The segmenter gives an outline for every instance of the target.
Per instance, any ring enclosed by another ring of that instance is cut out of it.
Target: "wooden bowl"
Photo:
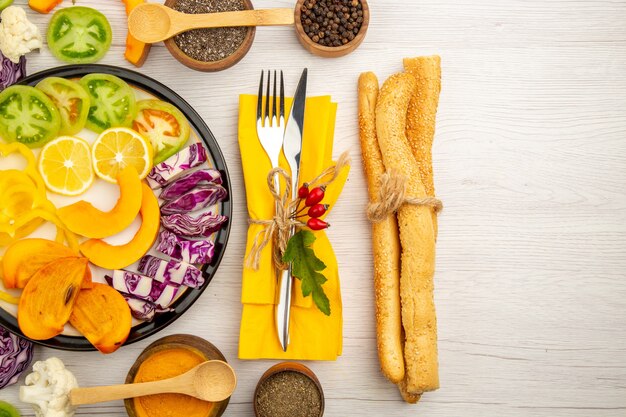
[[[313,42],[305,32],[301,22],[301,10],[302,6],[306,0],[298,0],[295,7],[295,25],[297,38],[307,51],[319,56],[329,58],[335,58],[344,56],[355,50],[364,40],[369,24],[369,20],[370,14],[368,5],[366,0],[361,0],[363,15],[363,20],[361,28],[353,40],[342,46],[333,47],[323,46]]]
[[[321,407],[319,417],[322,417],[324,413],[324,395],[322,387],[317,377],[309,368],[302,364],[295,362],[283,362],[275,365],[268,369],[261,377],[258,382],[254,393],[253,402],[255,416],[259,417],[256,400],[261,386],[268,378],[275,374],[287,371],[291,371],[296,372],[305,376],[312,380],[320,393]]]
[[[140,366],[151,355],[160,351],[175,348],[184,348],[199,352],[206,357],[206,360],[221,360],[227,362],[222,353],[212,344],[204,339],[196,336],[184,334],[176,334],[161,338],[149,345],[139,356],[129,371],[126,378],[125,383],[133,383]],[[230,399],[230,398],[215,404],[210,413],[207,417],[220,417],[226,409]],[[124,399],[125,409],[129,417],[137,417],[133,399]]]
[[[197,60],[187,55],[178,47],[173,38],[165,40],[164,43],[171,55],[180,62],[186,66],[195,70],[206,72],[215,72],[224,70],[236,64],[247,54],[251,47],[255,37],[256,27],[253,26],[248,28],[247,33],[242,43],[236,51],[224,59],[216,61],[203,61]],[[173,9],[178,0],[166,0],[164,5]],[[248,11],[254,8],[250,0],[243,0]]]

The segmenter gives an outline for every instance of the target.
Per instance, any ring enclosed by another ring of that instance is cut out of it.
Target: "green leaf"
[[[316,238],[312,232],[305,230],[301,230],[294,234],[288,242],[283,258],[283,262],[292,264],[292,275],[301,281],[302,292],[304,297],[311,295],[314,302],[320,311],[327,315],[331,314],[330,302],[323,289],[322,286],[327,280],[325,276],[319,272],[324,270],[326,266],[315,254],[311,246],[314,242]]]

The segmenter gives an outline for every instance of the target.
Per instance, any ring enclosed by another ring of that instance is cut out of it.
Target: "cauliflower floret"
[[[27,19],[26,13],[22,8],[15,6],[9,6],[0,13],[0,52],[14,63],[18,63],[21,56],[26,54],[35,49],[40,49],[42,46],[42,37],[37,27]]]
[[[72,372],[66,369],[62,361],[55,356],[44,361],[37,361],[33,367],[33,372],[26,377],[25,382],[26,385],[20,387],[19,397],[21,401],[32,404],[37,417],[73,417],[76,408],[70,404],[69,394],[72,389],[78,387],[78,383]]]

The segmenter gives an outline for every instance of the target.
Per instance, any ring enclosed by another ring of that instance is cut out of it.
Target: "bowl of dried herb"
[[[283,362],[273,366],[264,373],[260,379],[255,390],[253,404],[256,417],[322,417],[324,412],[324,395],[320,382],[312,371],[304,365],[294,362]]]
[[[186,66],[199,71],[212,72],[224,70],[236,64],[246,55],[253,43],[257,27],[233,27],[196,29],[183,32],[163,42],[173,57]],[[250,0],[166,0],[165,5],[166,6],[183,13],[193,14],[223,12],[231,11],[252,10],[253,6]]]

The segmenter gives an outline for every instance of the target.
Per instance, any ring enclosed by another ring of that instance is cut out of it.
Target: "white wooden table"
[[[200,299],[185,315],[161,333],[109,356],[36,348],[36,360],[59,355],[84,385],[121,383],[140,351],[157,338],[172,333],[192,333],[209,339],[220,348],[239,374],[239,385],[225,416],[252,416],[252,395],[256,381],[274,361],[237,361],[240,283],[246,226],[245,200],[237,141],[238,93],[255,93],[261,68],[284,69],[291,92],[304,65],[310,69],[309,94],[331,94],[339,104],[335,155],[349,149],[355,163],[345,192],[332,214],[330,236],[339,259],[344,300],[344,355],[334,363],[307,363],[318,374],[326,394],[326,416],[592,416],[626,416],[626,1],[584,0],[429,0],[411,1],[371,0],[372,20],[366,41],[355,53],[337,60],[320,59],[302,50],[290,28],[260,28],[248,57],[228,71],[210,74],[191,71],[174,60],[162,45],[156,45],[141,72],[173,88],[198,110],[217,137],[230,169],[235,207],[230,243],[216,278]],[[370,230],[363,214],[366,198],[356,125],[356,82],[359,72],[373,69],[381,79],[400,69],[402,57],[433,53],[442,55],[443,83],[434,156],[437,191],[447,206],[440,219],[436,281],[441,379],[441,390],[425,395],[418,406],[404,405],[395,388],[379,374],[375,346]],[[79,0],[80,5],[96,6],[108,16],[114,29],[114,45],[101,63],[134,68],[123,59],[125,34],[123,5],[117,1]],[[61,64],[45,49],[28,57],[29,74]],[[126,416],[121,402],[81,408],[78,415]],[[0,391],[0,398],[19,405],[16,386]],[[255,7],[291,7],[295,1],[256,1]],[[28,13],[45,34],[49,16]],[[35,415],[28,407],[19,406],[25,416]]]

